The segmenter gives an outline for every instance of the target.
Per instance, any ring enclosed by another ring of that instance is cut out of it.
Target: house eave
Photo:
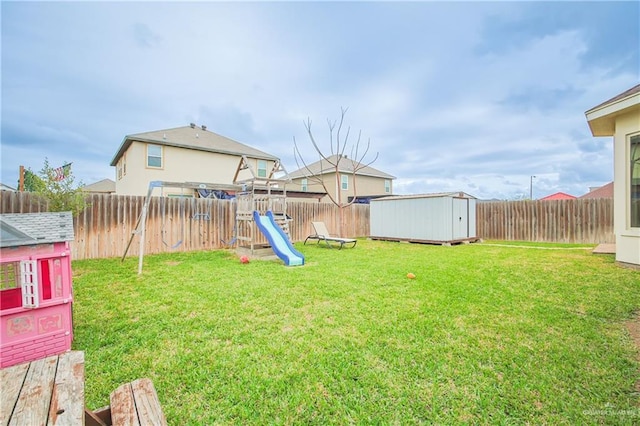
[[[632,112],[640,111],[640,92],[636,92],[627,97],[608,103],[600,105],[585,112],[586,118],[593,136],[597,137],[604,136],[613,136],[615,132],[615,121],[618,116]]]
[[[335,169],[330,169],[332,170],[327,170],[319,172],[314,174],[309,172],[305,172],[304,174],[298,174],[294,176],[290,175],[291,179],[296,180],[294,179],[312,178],[310,177],[322,176],[336,173]],[[369,173],[356,172],[356,176],[364,176],[377,178],[384,179],[395,180],[396,178],[395,176],[389,175],[369,174]],[[338,173],[342,174],[346,174],[353,175],[353,171],[349,170],[339,170]]]

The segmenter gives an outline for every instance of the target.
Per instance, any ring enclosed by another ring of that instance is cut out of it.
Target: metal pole
[[[532,193],[532,184],[533,178],[537,178],[535,177],[537,176],[534,175],[530,176],[530,200],[533,200]]]

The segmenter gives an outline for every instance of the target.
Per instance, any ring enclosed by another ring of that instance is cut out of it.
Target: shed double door
[[[452,198],[452,238],[453,240],[469,238],[469,200],[465,198]]]

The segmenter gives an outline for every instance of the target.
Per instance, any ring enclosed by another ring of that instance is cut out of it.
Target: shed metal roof
[[[454,192],[444,192],[440,193],[420,194],[404,195],[388,196],[371,200],[371,202],[390,201],[394,200],[409,199],[434,198],[450,197],[451,198],[459,198],[476,199],[476,197],[461,191]]]
[[[72,241],[75,239],[73,226],[73,221],[71,212],[46,212],[44,213],[30,213],[0,214],[0,247],[13,247],[38,244],[44,244],[67,241]]]

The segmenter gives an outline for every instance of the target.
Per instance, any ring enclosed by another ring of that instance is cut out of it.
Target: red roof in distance
[[[553,194],[552,194],[542,198],[540,198],[541,201],[552,200],[563,200],[576,199],[577,197],[567,194],[563,192],[558,192]]]

